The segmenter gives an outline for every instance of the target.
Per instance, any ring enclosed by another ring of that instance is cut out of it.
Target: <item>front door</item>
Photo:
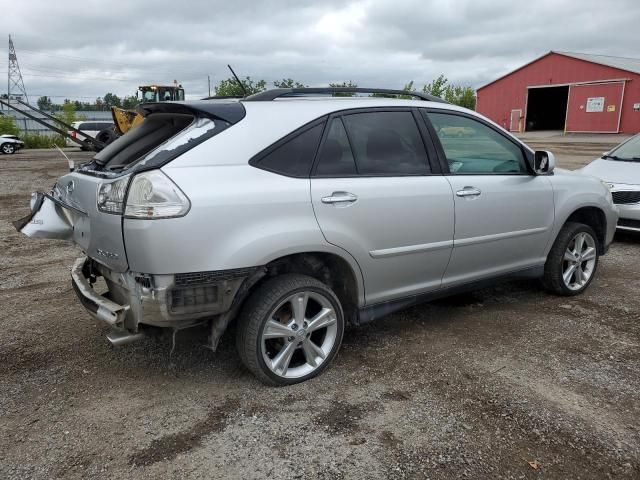
[[[432,112],[427,114],[436,132],[450,171],[447,178],[451,185],[455,200],[455,228],[453,253],[443,280],[443,287],[516,271],[544,264],[546,247],[551,235],[554,218],[553,192],[548,177],[533,175],[527,165],[522,146],[490,125],[463,114]],[[449,136],[446,132],[463,129],[468,133],[464,138]]]
[[[320,227],[327,241],[344,249],[356,259],[364,273],[366,304],[372,304],[438,288],[450,257],[453,243],[453,202],[451,188],[445,177],[431,174],[424,143],[416,122],[416,115],[410,110],[379,111],[370,109],[364,112],[334,116],[330,121],[311,180],[311,193],[314,210]]]

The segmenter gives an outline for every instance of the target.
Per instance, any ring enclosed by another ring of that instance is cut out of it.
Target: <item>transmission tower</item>
[[[7,101],[10,102],[12,93],[15,95],[19,92],[24,96],[24,101],[29,102],[22,76],[19,66],[15,49],[11,36],[9,35],[8,67],[7,96]]]

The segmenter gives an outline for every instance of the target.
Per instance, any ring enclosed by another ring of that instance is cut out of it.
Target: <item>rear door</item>
[[[453,204],[451,188],[445,178],[430,166],[427,151],[436,156],[432,144],[424,141],[424,125],[418,122],[418,112],[410,109],[378,110],[369,109],[347,112],[330,117],[312,175],[311,184],[312,201],[317,220],[327,241],[344,249],[356,259],[364,274],[366,303],[370,304],[438,288],[451,253],[453,236]]]
[[[550,237],[554,220],[553,192],[549,179],[544,176],[537,176],[530,172],[522,146],[493,126],[467,114],[433,109],[423,111],[426,120],[431,122],[430,129],[436,139],[439,153],[449,171],[446,177],[451,185],[455,203],[455,228],[453,253],[443,280],[443,287],[516,271],[529,267],[543,264],[545,260],[545,249]],[[464,128],[470,135],[461,138],[445,133],[456,128]]]

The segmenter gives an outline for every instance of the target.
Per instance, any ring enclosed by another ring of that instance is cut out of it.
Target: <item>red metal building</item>
[[[510,131],[517,132],[540,130],[563,130],[567,132],[608,133],[640,133],[640,59],[552,51],[478,89],[476,110]]]

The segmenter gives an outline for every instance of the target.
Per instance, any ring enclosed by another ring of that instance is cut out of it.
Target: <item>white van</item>
[[[99,133],[106,129],[114,126],[113,121],[106,120],[104,121],[77,121],[72,123],[71,126],[76,129],[81,131],[87,135],[97,139]],[[81,140],[85,140],[82,136],[73,131],[68,131],[69,135],[74,138],[78,138]],[[69,138],[66,138],[66,145],[71,147],[80,145]]]

